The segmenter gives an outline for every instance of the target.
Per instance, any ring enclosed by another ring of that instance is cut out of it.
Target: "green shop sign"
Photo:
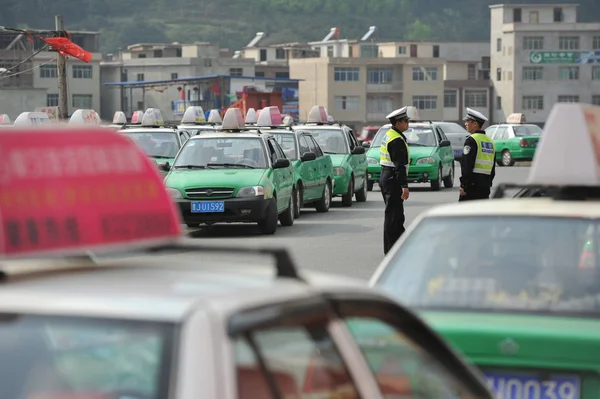
[[[530,52],[530,63],[535,64],[589,64],[600,63],[600,51],[564,51],[554,52],[548,51],[550,52]]]

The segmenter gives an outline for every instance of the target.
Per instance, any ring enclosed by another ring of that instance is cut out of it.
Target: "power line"
[[[20,75],[21,74],[32,71],[44,65],[48,64],[52,62],[56,62],[56,61],[58,57],[56,57],[48,61],[41,63],[40,64],[26,70],[20,71],[16,73],[8,75],[0,75],[0,80]]]

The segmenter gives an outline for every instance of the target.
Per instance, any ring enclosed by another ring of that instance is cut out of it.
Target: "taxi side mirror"
[[[364,141],[361,143],[362,147],[363,147],[367,149],[371,147],[371,143],[366,141]]]
[[[358,155],[365,154],[366,150],[365,147],[361,146],[358,146],[354,148],[351,153],[354,155]]]
[[[286,168],[290,166],[290,162],[289,159],[285,158],[278,158],[273,164],[273,169],[275,169]]]
[[[316,154],[313,152],[307,152],[302,155],[301,160],[303,162],[308,161],[312,161],[317,159]]]
[[[159,164],[159,169],[163,171],[170,171],[171,167],[169,163],[170,162],[164,162],[166,163]]]
[[[451,142],[448,140],[442,140],[440,143],[440,147],[447,147],[451,146]]]

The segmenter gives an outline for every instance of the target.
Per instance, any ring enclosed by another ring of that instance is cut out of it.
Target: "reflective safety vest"
[[[393,141],[399,138],[403,142],[406,147],[408,163],[405,165],[407,173],[409,168],[410,158],[409,148],[406,142],[402,137],[402,135],[393,129],[389,129],[383,139],[381,143],[380,152],[380,165],[390,167],[396,167],[392,161],[387,146]]]
[[[486,134],[482,133],[474,133],[470,135],[477,142],[477,150],[476,159],[473,171],[473,173],[485,174],[486,175],[491,175],[492,170],[495,160],[495,150],[493,142]]]

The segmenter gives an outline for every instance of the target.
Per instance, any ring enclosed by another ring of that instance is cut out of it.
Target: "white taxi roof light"
[[[217,109],[211,109],[209,113],[208,120],[209,123],[219,124],[223,122],[223,121],[220,115],[220,111]]]
[[[524,114],[520,113],[514,113],[509,115],[506,121],[507,124],[521,124],[526,123],[526,119]]]
[[[6,114],[0,114],[0,125],[8,125],[12,124],[12,123],[9,116]]]
[[[547,120],[535,152],[529,177],[527,184],[550,186],[600,186],[600,107],[578,103],[559,103],[554,105]],[[568,132],[568,145],[565,145],[565,132]]]
[[[164,121],[161,113],[159,109],[155,108],[148,108],[144,113],[141,123],[142,126],[164,126]]]
[[[203,108],[199,106],[189,106],[186,110],[182,118],[181,123],[184,124],[192,124],[197,123],[206,122],[205,114]]]
[[[278,107],[276,106],[269,106],[262,109],[259,117],[256,124],[257,126],[268,127],[282,126],[283,119]]]
[[[0,159],[0,168],[3,172],[0,187],[3,199],[0,203],[0,259],[17,258],[32,258],[50,254],[71,255],[155,246],[177,242],[181,233],[179,212],[165,188],[155,165],[133,142],[122,135],[96,126],[77,126],[71,129],[49,124],[48,129],[42,130],[34,127],[0,133],[0,147],[3,155]]]
[[[315,105],[310,109],[307,120],[308,123],[328,123],[328,117],[327,110],[322,106]]]
[[[258,119],[256,110],[253,108],[249,108],[246,113],[245,122],[247,124],[256,124]]]
[[[223,118],[222,123],[221,130],[241,130],[245,128],[245,124],[243,116],[239,108],[229,108],[226,112]]]
[[[113,117],[112,122],[114,124],[126,124],[127,122],[127,118],[124,112],[120,111],[116,111]]]
[[[332,123],[333,122],[335,121],[332,115],[328,115],[328,122]]]
[[[101,121],[99,116],[94,110],[88,109],[76,109],[70,118],[68,123],[71,124],[85,125],[90,124],[100,124]]]
[[[23,112],[14,121],[13,125],[18,126],[28,126],[43,125],[48,124],[51,122],[50,118],[48,114],[43,112]]]
[[[132,124],[141,124],[144,115],[144,111],[136,111],[132,114],[131,123]]]

